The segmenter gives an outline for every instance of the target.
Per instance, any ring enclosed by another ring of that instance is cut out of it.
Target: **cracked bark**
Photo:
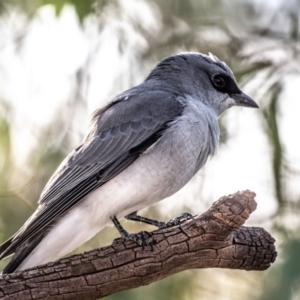
[[[17,273],[0,276],[0,299],[20,299],[24,300],[39,299],[59,300],[64,299],[97,299],[121,291],[146,285],[187,269],[202,268],[224,268],[246,270],[265,270],[275,261],[277,253],[274,244],[275,240],[263,228],[242,226],[249,216],[256,209],[255,193],[248,191],[243,191],[233,195],[225,196],[213,203],[210,209],[202,215],[198,215],[192,220],[185,221],[178,226],[154,231],[151,234],[156,243],[151,251],[150,247],[141,248],[132,242],[124,242],[118,239],[110,246],[94,250],[80,255],[76,255]]]

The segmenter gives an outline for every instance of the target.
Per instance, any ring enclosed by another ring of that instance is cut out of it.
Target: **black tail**
[[[7,251],[12,242],[12,241],[14,237],[13,235],[12,237],[7,240],[2,244],[0,246],[0,260],[1,260],[10,255],[14,253],[13,252],[11,253],[8,251]]]
[[[13,239],[13,237],[12,237],[1,245],[0,246],[0,260],[14,253],[14,254],[11,260],[5,268],[3,269],[2,274],[7,274],[15,272],[35,248],[41,241],[45,235],[45,232],[39,232],[34,236],[23,243],[16,249],[14,249],[15,247],[11,249],[9,249],[9,245],[10,246]]]

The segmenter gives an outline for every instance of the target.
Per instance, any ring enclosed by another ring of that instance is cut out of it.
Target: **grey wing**
[[[142,152],[158,140],[169,123],[181,114],[183,110],[183,105],[168,93],[160,92],[149,92],[144,94],[142,100],[140,95],[121,97],[103,109],[97,112],[93,119],[93,126],[89,134],[80,147],[74,150],[63,162],[44,189],[40,199],[40,206],[36,212],[13,237],[9,246],[0,255],[0,259],[15,252],[17,247],[35,235],[65,213],[89,193],[115,176],[135,161]]]

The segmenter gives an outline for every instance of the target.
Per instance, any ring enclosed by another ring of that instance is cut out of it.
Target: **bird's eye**
[[[221,88],[225,87],[226,83],[226,81],[224,77],[219,75],[218,75],[213,78],[213,82],[216,87]]]

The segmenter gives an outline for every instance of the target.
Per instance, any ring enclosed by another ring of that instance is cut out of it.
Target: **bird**
[[[140,245],[148,245],[152,242],[142,233],[133,234],[126,231],[118,220],[124,217],[129,220],[144,222],[161,228],[178,224],[182,218],[189,218],[190,214],[185,214],[166,222],[154,220],[141,216],[137,212],[177,192],[204,166],[207,160],[215,154],[218,147],[220,133],[218,119],[226,110],[233,106],[240,106],[258,108],[257,103],[239,88],[233,73],[226,63],[210,53],[208,55],[196,52],[183,52],[165,58],[156,65],[144,82],[123,92],[115,97],[105,106],[95,111],[92,115],[88,132],[82,143],[65,158],[42,191],[37,209],[19,230],[0,246],[0,260],[12,255],[11,260],[3,270],[2,275],[26,269],[58,259],[69,253],[90,239],[107,225],[114,223],[123,239],[133,241]]]

